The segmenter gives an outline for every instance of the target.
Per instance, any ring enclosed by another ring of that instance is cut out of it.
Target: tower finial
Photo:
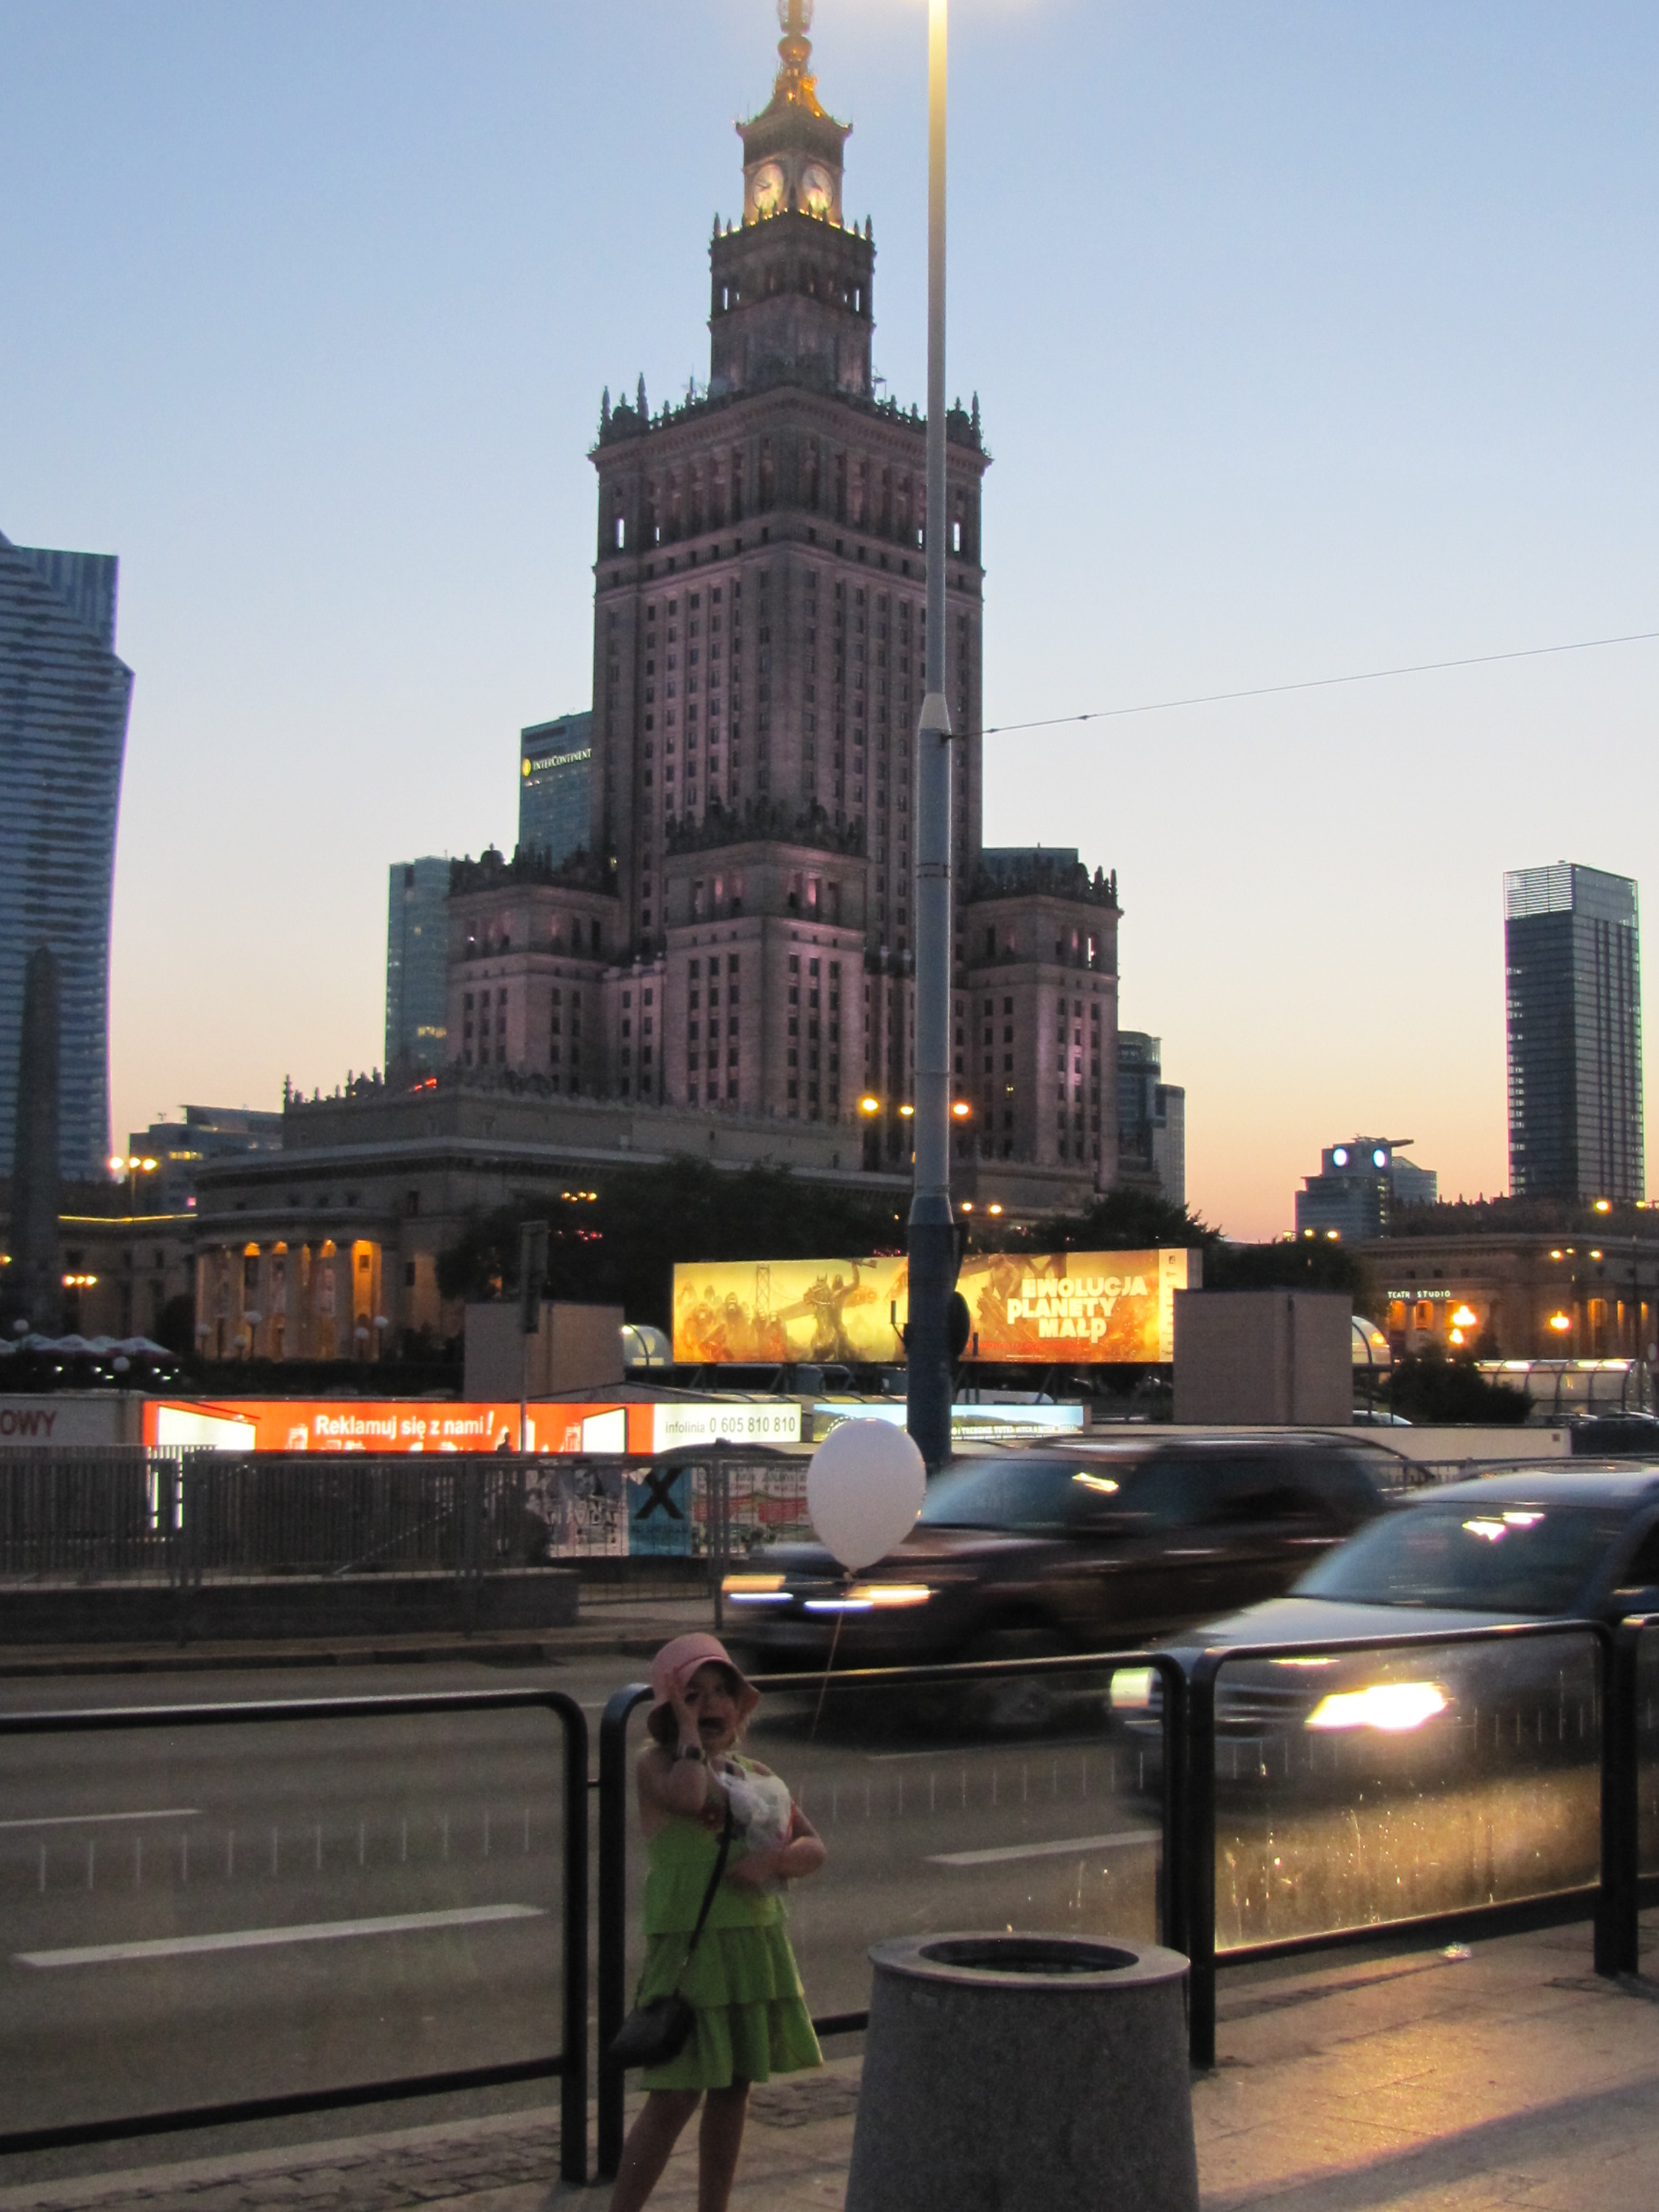
[[[779,42],[781,66],[775,89],[775,100],[796,100],[815,109],[814,80],[808,71],[812,51],[808,35],[814,13],[813,0],[777,0],[779,21],[783,34]]]

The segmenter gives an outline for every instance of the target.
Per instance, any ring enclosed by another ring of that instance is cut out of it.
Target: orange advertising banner
[[[1173,1360],[1173,1304],[1175,1291],[1201,1286],[1201,1253],[1168,1248],[1139,1251],[1074,1252],[1046,1255],[979,1255],[965,1258],[957,1285],[969,1308],[971,1356],[985,1362],[1060,1364],[1167,1364]]]
[[[199,1444],[252,1450],[392,1453],[516,1451],[520,1449],[519,1405],[412,1401],[148,1401],[144,1410],[145,1443],[163,1447]],[[530,1407],[525,1449],[546,1452],[651,1452],[654,1447],[652,1405],[538,1403]]]
[[[969,1255],[963,1262],[957,1285],[969,1310],[969,1358],[984,1362],[1053,1364],[1168,1363],[1173,1359],[1173,1293],[1201,1285],[1201,1254],[1167,1248],[1137,1251]],[[673,1346],[676,1362],[694,1364],[799,1362],[819,1364],[891,1364],[905,1358],[901,1332],[908,1320],[908,1260],[892,1257],[678,1264],[674,1273]]]

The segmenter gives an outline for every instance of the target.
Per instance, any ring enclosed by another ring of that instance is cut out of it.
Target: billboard
[[[984,1362],[1052,1364],[1168,1363],[1173,1360],[1173,1301],[1176,1290],[1201,1287],[1201,1254],[1168,1248],[1138,1251],[969,1255],[963,1261],[957,1285],[970,1315],[969,1357]],[[901,1331],[908,1317],[908,1260],[901,1256],[680,1264],[674,1270],[673,1343],[675,1361],[694,1365],[787,1362],[884,1365],[903,1360]]]
[[[144,1407],[144,1442],[161,1447],[210,1446],[223,1450],[404,1453],[487,1452],[521,1449],[519,1404],[422,1401],[311,1401],[283,1399],[187,1402],[148,1401]],[[522,1448],[529,1452],[648,1455],[684,1446],[741,1442],[777,1445],[799,1443],[802,1410],[793,1401],[531,1402]]]

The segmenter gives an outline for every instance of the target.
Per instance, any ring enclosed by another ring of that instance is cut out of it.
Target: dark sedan
[[[1380,1476],[1393,1462],[1376,1448],[1326,1438],[1151,1439],[1143,1436],[1115,1443],[1012,1452],[963,1464],[931,1483],[918,1526],[896,1553],[849,1582],[827,1553],[812,1546],[776,1546],[725,1583],[733,1640],[757,1669],[815,1669],[826,1664],[834,1641],[836,1668],[1045,1655],[1129,1646],[1218,1610],[1282,1591],[1315,1559],[1383,1510]]]
[[[1425,1492],[1325,1557],[1283,1595],[1232,1613],[1165,1642],[1188,1666],[1203,1650],[1250,1644],[1303,1645],[1557,1619],[1612,1621],[1659,1609],[1659,1469],[1583,1467],[1545,1472],[1534,1465]],[[1590,1638],[1565,1636],[1381,1652],[1328,1653],[1241,1661],[1223,1668],[1217,1683],[1217,1769],[1223,1780],[1413,1776],[1428,1781],[1523,1755],[1535,1764],[1580,1757],[1599,1724],[1595,1658]],[[1113,1711],[1152,1750],[1161,1735],[1161,1686],[1146,1669],[1123,1669],[1112,1682]]]

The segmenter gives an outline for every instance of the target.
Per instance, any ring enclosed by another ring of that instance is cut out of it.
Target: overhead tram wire
[[[984,738],[1244,701],[1393,679],[1659,641],[1659,629],[1525,648],[1199,695],[985,726],[975,733]]]

